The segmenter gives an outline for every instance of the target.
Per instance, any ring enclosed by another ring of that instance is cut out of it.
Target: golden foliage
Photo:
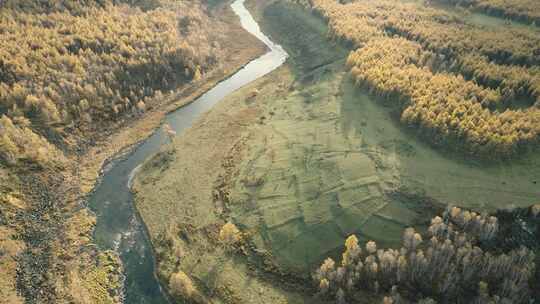
[[[169,281],[169,287],[173,295],[182,297],[187,299],[191,299],[195,296],[197,292],[195,287],[191,279],[182,271],[177,272],[172,274]]]
[[[0,277],[0,296],[4,304],[5,303],[20,304],[24,303],[23,298],[18,294],[16,286],[17,266],[17,255],[24,250],[24,242],[17,240],[15,231],[5,226],[0,226],[0,267],[2,274]]]
[[[229,246],[233,246],[239,242],[242,238],[241,232],[239,230],[233,223],[229,222],[228,221],[221,229],[219,235],[220,241],[225,244],[223,245]]]
[[[19,209],[25,209],[27,206],[26,202],[18,198],[16,194],[14,193],[2,193],[4,194],[0,194],[0,204],[6,204],[13,208]]]
[[[104,8],[113,4],[120,4],[122,3],[140,7],[144,9],[149,9],[154,8],[160,4],[161,0],[50,0],[46,1],[24,0],[5,0],[0,3],[0,8],[4,8],[15,9],[20,11],[36,13],[68,12],[75,15],[83,15],[93,8]]]
[[[121,302],[120,297],[117,291],[122,290],[122,273],[117,270],[121,268],[119,257],[113,251],[104,251],[97,254],[97,262],[86,261],[86,268],[80,268],[70,267],[67,274],[68,280],[64,281],[66,285],[61,287],[68,289],[70,294],[72,303],[81,304],[112,304]],[[87,258],[85,253],[81,257]]]
[[[59,165],[65,160],[63,154],[53,145],[41,136],[35,133],[30,129],[24,126],[15,125],[9,117],[3,115],[0,119],[0,158],[6,163],[14,165],[21,161],[28,161],[43,165]]]
[[[531,207],[531,212],[535,217],[539,215],[540,215],[540,204],[536,204],[532,206]]]
[[[313,0],[309,4],[314,11],[328,20],[330,35],[357,48],[348,58],[348,65],[356,82],[369,88],[371,92],[398,102],[402,110],[401,120],[405,123],[416,126],[435,144],[463,142],[467,151],[477,154],[508,156],[540,141],[540,55],[538,48],[540,37],[536,32],[528,30],[490,29],[471,25],[442,11],[415,3],[365,0],[342,4],[332,0]],[[530,100],[531,105],[523,105],[522,100]]]
[[[358,244],[358,240],[356,236],[355,235],[351,235],[346,239],[345,243],[345,247],[346,249],[342,256],[342,264],[345,266],[350,264],[354,262],[361,252],[361,249]]]
[[[54,137],[57,145],[78,140],[96,132],[120,120],[136,115],[149,108],[161,94],[161,90],[170,90],[180,85],[199,78],[218,61],[220,50],[214,38],[221,31],[213,29],[209,18],[199,2],[163,2],[162,7],[143,12],[139,9],[125,5],[112,5],[112,1],[57,1],[44,2],[28,1],[6,1],[0,13],[0,112],[12,120],[24,121],[26,125],[20,127],[21,131],[46,134],[47,138]],[[3,155],[10,154],[9,149],[0,151]],[[3,148],[11,144],[4,142]]]
[[[351,235],[346,239],[345,244],[346,250],[352,251],[350,250],[356,250],[359,248],[358,244],[358,240],[356,236],[355,235]]]
[[[517,111],[507,110],[502,113],[493,112],[481,106],[499,102],[501,97],[498,91],[483,88],[473,82],[465,80],[461,75],[456,76],[448,73],[435,73],[424,67],[424,62],[428,61],[432,54],[423,50],[419,44],[402,38],[381,38],[373,41],[350,55],[348,61],[353,76],[359,83],[368,85],[373,92],[385,97],[400,96],[400,100],[405,107],[401,117],[402,121],[408,124],[421,126],[425,130],[432,131],[440,136],[432,137],[432,140],[442,142],[449,136],[464,140],[473,151],[488,153],[495,151],[505,155],[511,154],[519,143],[536,142],[540,134],[540,122],[537,109],[532,108],[527,111]]]

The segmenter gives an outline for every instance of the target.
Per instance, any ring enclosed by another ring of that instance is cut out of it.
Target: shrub
[[[16,125],[9,117],[3,115],[0,119],[0,159],[8,164],[13,165],[23,161],[29,162],[41,166],[52,166],[61,165],[65,160],[63,155],[56,147],[52,145],[44,138],[40,135],[33,132],[30,128],[26,127],[24,123]]]
[[[182,271],[177,272],[172,274],[169,281],[169,286],[170,290],[173,295],[189,299],[193,298],[196,295],[197,291],[191,279]]]
[[[240,242],[242,238],[241,233],[234,223],[228,222],[221,229],[219,234],[219,238],[226,248],[230,249],[234,246],[239,242]]]

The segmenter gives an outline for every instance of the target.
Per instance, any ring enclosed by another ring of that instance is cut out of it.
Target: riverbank
[[[217,84],[235,73],[253,59],[263,54],[266,50],[265,46],[240,26],[239,19],[230,8],[229,2],[216,3],[212,8],[212,14],[227,26],[224,37],[219,42],[225,53],[225,58],[219,67],[206,75],[202,79],[183,88],[176,90],[164,98],[160,105],[146,112],[143,117],[121,128],[119,132],[111,134],[92,147],[80,160],[81,165],[80,178],[81,191],[85,195],[89,195],[94,188],[104,170],[110,162],[130,152],[132,148],[152,134],[161,124],[167,114],[189,104]]]
[[[226,98],[174,140],[173,144],[146,162],[135,178],[136,206],[148,228],[157,253],[158,270],[163,286],[167,285],[171,274],[179,270],[185,272],[210,299],[218,303],[250,303],[260,285],[269,296],[282,294],[278,299],[292,303],[301,299],[312,303],[309,275],[324,257],[338,255],[346,236],[356,233],[362,242],[372,239],[384,247],[395,247],[400,243],[403,227],[424,226],[449,203],[475,210],[489,212],[513,206],[528,206],[535,203],[540,194],[535,186],[539,177],[540,157],[534,156],[511,162],[500,162],[486,166],[463,158],[449,156],[425,144],[400,126],[392,112],[392,104],[381,102],[355,86],[344,66],[347,51],[326,38],[327,29],[322,20],[297,6],[280,2],[251,1],[249,6],[267,34],[283,46],[291,56],[286,65]],[[228,220],[234,222],[245,236],[245,243],[234,256],[224,251],[218,240],[219,230]],[[365,297],[367,304],[378,300]],[[261,304],[270,301],[262,295]]]
[[[0,295],[10,303],[19,303],[37,301],[41,303],[116,303],[121,300],[122,278],[120,261],[114,252],[98,250],[93,239],[94,216],[86,210],[84,200],[98,181],[104,165],[148,136],[158,127],[167,113],[185,105],[266,51],[265,46],[241,28],[238,18],[232,11],[227,3],[220,3],[213,7],[211,12],[224,27],[224,34],[219,42],[225,54],[223,62],[197,82],[189,84],[165,95],[154,107],[134,119],[112,126],[97,137],[82,154],[69,156],[64,167],[37,173],[30,170],[1,170],[2,187],[12,193],[0,210],[0,267],[2,271],[0,282]],[[26,242],[33,244],[31,248],[24,246]]]
[[[230,254],[219,244],[218,235],[226,214],[224,202],[216,198],[222,196],[216,190],[221,182],[228,178],[230,166],[241,157],[245,148],[244,143],[250,136],[249,126],[258,123],[262,114],[258,105],[248,105],[242,97],[248,95],[263,83],[282,81],[282,77],[289,77],[287,68],[281,68],[269,76],[250,85],[229,96],[192,126],[185,136],[180,136],[174,143],[174,153],[169,146],[146,163],[141,170],[143,174],[137,176],[134,183],[137,208],[147,226],[155,249],[158,266],[158,274],[163,286],[167,286],[171,274],[179,269],[187,273],[208,298],[208,302],[225,303],[307,303],[309,298],[300,292],[306,286],[258,270],[264,262],[255,256]],[[260,91],[258,96],[271,93],[267,91]],[[249,252],[249,244],[245,244],[244,251]],[[148,191],[148,187],[153,187],[155,191]],[[163,202],[158,203],[154,198]]]
[[[344,55],[330,52],[322,34],[325,28],[314,19],[309,19],[312,24],[307,25],[300,19],[286,42],[298,41],[296,45],[284,44],[286,49],[297,53],[301,50],[302,55],[319,55],[319,53],[306,53],[309,48],[306,42],[311,40],[312,45],[320,44],[329,51],[316,59],[293,55],[288,64],[225,98],[176,139],[173,144],[146,162],[137,175],[133,187],[136,198],[136,206],[148,229],[157,254],[158,273],[163,286],[167,286],[170,275],[180,269],[192,279],[199,290],[203,291],[209,302],[227,303],[316,303],[320,300],[312,298],[308,273],[291,277],[290,272],[277,268],[271,259],[271,252],[262,250],[252,243],[250,232],[246,231],[246,243],[239,249],[242,254],[230,254],[219,244],[218,236],[220,228],[230,217],[228,190],[237,177],[239,164],[250,151],[248,142],[258,137],[259,125],[265,125],[278,110],[273,107],[281,107],[301,74],[308,74],[314,67],[335,61],[342,61]],[[295,10],[289,18],[306,17],[307,13]]]
[[[148,137],[161,123],[166,114],[171,112],[192,102],[219,82],[233,74],[255,58],[263,54],[266,50],[265,45],[241,28],[238,18],[230,8],[227,1],[214,7],[214,15],[222,19],[225,23],[230,25],[224,38],[219,42],[227,53],[226,57],[221,66],[200,80],[176,91],[164,98],[159,106],[146,112],[142,118],[130,122],[115,132],[111,132],[96,143],[80,160],[81,164],[81,182],[83,194],[92,190],[104,166],[113,158],[120,157],[134,145]]]
[[[98,220],[94,235],[101,248],[115,248],[119,253],[124,264],[126,279],[126,302],[141,301],[152,303],[166,303],[159,286],[153,277],[154,269],[154,254],[146,236],[146,229],[133,209],[130,189],[132,182],[131,175],[138,171],[141,163],[150,156],[159,151],[160,147],[169,140],[160,132],[156,132],[119,161],[112,163],[103,176],[103,180],[89,198],[89,205],[96,213]],[[179,133],[191,125],[196,118],[209,109],[227,95],[253,80],[271,71],[283,63],[287,55],[279,45],[275,45],[264,36],[243,6],[243,1],[235,1],[231,6],[234,12],[240,17],[242,26],[249,32],[265,43],[271,51],[251,62],[232,76],[214,87],[201,96],[193,103],[167,115],[165,121],[172,129]]]

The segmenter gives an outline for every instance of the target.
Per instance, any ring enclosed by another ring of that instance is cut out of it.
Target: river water
[[[162,291],[154,271],[154,259],[149,240],[143,225],[133,206],[133,199],[130,189],[131,180],[139,165],[150,156],[159,151],[161,146],[167,142],[159,128],[147,139],[127,155],[113,162],[105,168],[102,180],[96,187],[88,202],[90,209],[97,215],[97,222],[94,234],[95,241],[102,250],[111,249],[118,251],[124,266],[124,303],[133,304],[151,303],[156,304],[169,302]],[[244,5],[244,0],[235,0],[231,7],[240,18],[242,27],[266,44],[271,51],[251,62],[229,78],[221,82],[190,104],[173,112],[166,117],[164,122],[169,124],[179,135],[185,129],[190,127],[199,116],[232,92],[274,70],[285,62],[287,54],[280,45],[273,43],[260,29],[258,25]]]

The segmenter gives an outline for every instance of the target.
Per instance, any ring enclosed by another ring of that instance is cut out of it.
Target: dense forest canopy
[[[353,76],[360,85],[369,87],[372,92],[399,102],[402,109],[401,120],[407,124],[421,127],[422,132],[435,144],[457,144],[472,154],[509,156],[537,145],[540,138],[540,36],[538,32],[527,29],[495,29],[472,25],[441,10],[414,3],[364,0],[344,4],[331,0],[314,0],[303,3],[328,20],[331,36],[348,44],[357,50],[351,53],[348,62]]]
[[[1,8],[15,9],[19,11],[24,11],[30,13],[40,13],[63,12],[69,12],[70,14],[77,15],[83,14],[92,8],[104,8],[110,5],[126,4],[139,7],[145,9],[158,8],[163,1],[157,0],[81,0],[83,1],[65,0],[39,1],[33,0],[4,0],[0,5]]]
[[[135,1],[5,1],[0,11],[0,122],[0,156],[8,164],[22,158],[35,162],[37,158],[16,152],[20,150],[31,150],[32,142],[39,146],[41,140],[18,139],[19,134],[36,134],[32,138],[44,137],[55,144],[47,149],[69,149],[80,139],[96,132],[113,123],[142,112],[165,92],[199,77],[217,63],[220,53],[219,46],[212,35],[219,35],[219,30],[209,30],[209,18],[199,2]],[[154,5],[155,9],[145,10],[133,5],[140,5],[146,9]]]
[[[485,12],[492,15],[510,18],[517,21],[529,23],[540,26],[540,2],[536,0],[436,0],[437,2],[468,7]]]

